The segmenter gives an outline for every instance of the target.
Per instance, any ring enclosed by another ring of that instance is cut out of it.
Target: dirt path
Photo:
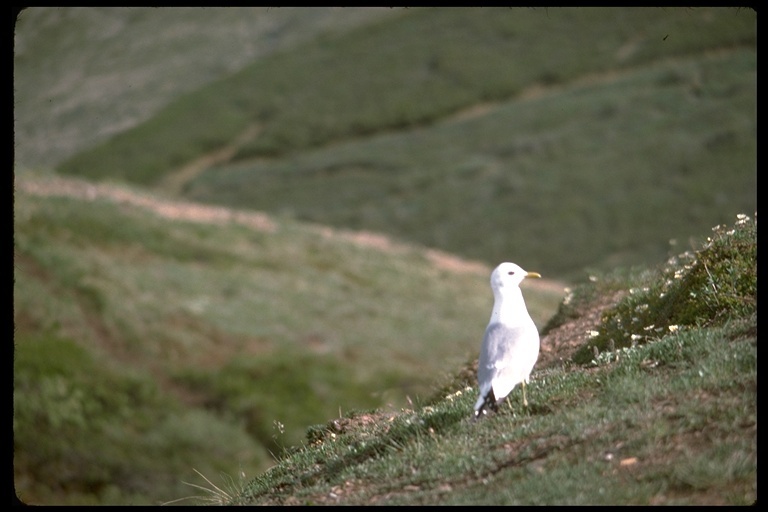
[[[106,200],[120,204],[124,204],[148,210],[163,218],[211,224],[221,224],[231,222],[239,223],[260,231],[273,232],[277,229],[276,223],[266,214],[261,212],[237,210],[224,207],[206,205],[184,201],[165,199],[149,193],[144,193],[124,186],[100,183],[94,184],[83,180],[52,175],[32,178],[23,175],[16,177],[15,183],[16,189],[38,196],[65,196],[85,201]]]
[[[204,155],[190,162],[174,172],[167,174],[160,185],[160,189],[168,192],[174,195],[180,195],[185,185],[200,174],[213,166],[225,163],[231,160],[243,145],[255,139],[261,131],[260,125],[251,125],[229,144],[219,149]]]
[[[81,179],[54,175],[33,175],[29,173],[19,173],[15,180],[15,189],[32,195],[69,197],[85,201],[105,200],[146,210],[166,219],[211,224],[224,224],[233,222],[263,232],[276,232],[279,228],[279,223],[266,213],[252,210],[242,210],[161,197],[160,195],[142,191],[122,185],[103,183],[93,183]],[[393,254],[402,253],[413,250],[415,246],[396,241],[383,234],[366,231],[345,230],[307,223],[308,228],[315,230],[325,237],[332,238]],[[456,273],[474,273],[488,276],[491,270],[485,263],[464,259],[452,254],[431,248],[424,248],[424,254],[437,268]],[[566,285],[561,282],[543,279],[531,281],[530,287],[554,293],[561,293]],[[199,162],[181,171],[185,177],[199,171],[204,164]],[[208,155],[207,160],[224,157],[233,148],[228,148],[217,155]],[[257,128],[252,128],[244,133],[239,140],[257,134]],[[179,177],[179,183],[183,183],[183,179]]]

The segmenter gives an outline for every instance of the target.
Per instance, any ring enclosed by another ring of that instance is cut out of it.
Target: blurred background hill
[[[755,207],[756,124],[755,23],[753,11],[736,9],[458,9],[339,9],[338,27],[326,29],[336,10],[316,12],[317,35],[302,27],[316,10],[270,9],[240,11],[237,24],[228,8],[203,13],[193,10],[45,10],[36,26],[46,27],[60,17],[69,37],[57,36],[55,29],[39,30],[17,51],[17,125],[19,165],[39,154],[61,173],[136,183],[205,202],[263,210],[307,221],[385,233],[491,263],[510,258],[549,270],[549,276],[578,277],[585,266],[608,267],[654,261],[688,244],[688,237]],[[199,32],[192,29],[195,14],[206,17]],[[21,17],[17,34],[23,33],[26,12]],[[288,40],[278,45],[278,33]]]

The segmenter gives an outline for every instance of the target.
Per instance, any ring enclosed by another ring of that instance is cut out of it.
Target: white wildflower
[[[567,287],[564,290],[565,296],[563,300],[563,304],[566,305],[570,304],[573,298],[573,294],[571,289]]]

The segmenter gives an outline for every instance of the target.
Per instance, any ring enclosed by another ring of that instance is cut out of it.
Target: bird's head
[[[513,263],[505,262],[497,266],[493,271],[491,275],[491,286],[493,290],[499,290],[506,288],[518,287],[525,278],[541,278],[540,274],[536,272],[527,272],[519,266]]]

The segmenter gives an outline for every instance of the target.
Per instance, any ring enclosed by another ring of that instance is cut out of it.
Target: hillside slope
[[[325,33],[344,30],[396,13],[390,8],[317,8],[313,9],[254,7],[201,8],[197,7],[28,7],[20,11],[14,25],[14,129],[16,136],[16,163],[23,168],[51,168],[80,151],[101,143],[110,137],[145,121],[176,97],[236,71],[258,59],[287,49]]]
[[[283,450],[302,442],[307,427],[345,411],[375,407],[399,407],[429,395],[439,380],[474,354],[491,303],[487,266],[437,251],[398,242],[374,233],[344,231],[274,219],[260,212],[230,210],[165,198],[123,185],[99,184],[30,172],[16,178],[14,213],[14,467],[17,493],[28,503],[152,503],[180,495],[192,467],[208,474],[264,471]],[[528,290],[532,312],[540,328],[555,311],[565,285],[546,280]]]
[[[515,391],[501,412],[477,422],[470,419],[476,391],[471,385],[471,365],[456,374],[456,378],[428,402],[395,412],[377,411],[347,415],[308,429],[306,445],[289,453],[275,467],[262,474],[232,482],[224,489],[211,487],[210,479],[199,489],[198,500],[215,503],[275,505],[751,505],[757,504],[757,342],[756,219],[741,213],[733,225],[716,226],[705,244],[644,272],[597,276],[570,292],[542,337],[542,346],[553,346],[561,360],[545,355],[528,388],[528,407]]]

